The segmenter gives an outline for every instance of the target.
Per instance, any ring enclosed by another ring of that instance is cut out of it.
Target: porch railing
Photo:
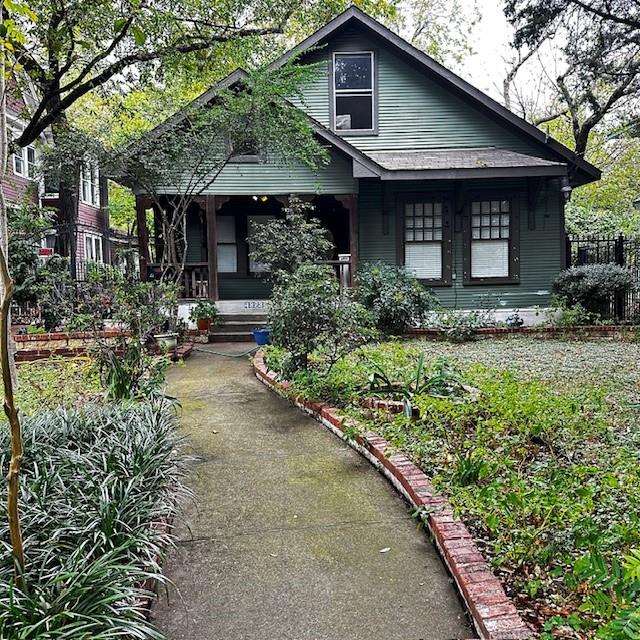
[[[180,288],[179,297],[183,299],[206,299],[209,295],[209,275],[207,262],[201,262],[197,263],[188,263],[184,265],[183,272],[180,281]],[[148,272],[157,274],[159,277],[162,267],[160,264],[150,264]]]
[[[340,291],[343,291],[349,288],[352,284],[352,276],[353,272],[352,267],[352,258],[351,254],[339,254],[337,260],[330,260],[318,261],[317,264],[333,266],[340,285]]]

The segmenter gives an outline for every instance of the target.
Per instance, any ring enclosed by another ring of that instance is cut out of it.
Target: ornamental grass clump
[[[162,637],[143,616],[139,599],[147,593],[142,586],[150,577],[160,579],[159,557],[171,538],[161,523],[173,508],[177,497],[184,492],[180,484],[186,460],[180,456],[174,407],[160,399],[150,404],[90,406],[84,410],[61,409],[25,419],[20,506],[26,559],[23,588],[18,588],[11,549],[7,546],[6,487],[0,489],[0,633],[0,638],[33,639],[80,638],[104,639],[119,638],[158,639]],[[9,446],[5,430],[0,433],[0,467],[6,472]]]

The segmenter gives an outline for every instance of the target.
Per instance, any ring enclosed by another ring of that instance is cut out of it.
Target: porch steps
[[[220,326],[210,328],[209,335],[209,342],[217,343],[230,342],[251,342],[254,340],[252,330],[257,327],[262,327],[266,326],[267,318],[265,314],[221,314],[220,318],[224,323]]]

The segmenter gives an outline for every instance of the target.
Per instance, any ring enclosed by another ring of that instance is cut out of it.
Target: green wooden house
[[[316,174],[304,166],[283,166],[259,156],[239,158],[229,163],[199,201],[199,208],[188,221],[189,246],[183,291],[185,301],[205,297],[216,301],[224,313],[243,313],[263,309],[270,294],[259,265],[252,264],[248,254],[251,224],[280,215],[291,193],[314,203],[317,216],[329,230],[336,247],[336,258],[349,265],[353,275],[361,262],[381,260],[406,266],[427,286],[431,287],[443,304],[463,309],[491,306],[506,313],[516,309],[529,321],[535,308],[548,305],[552,281],[565,264],[564,204],[574,187],[599,179],[600,171],[445,68],[357,8],[350,8],[273,63],[279,66],[296,54],[304,62],[320,62],[321,73],[306,87],[303,105],[318,138],[330,150],[331,162]],[[148,196],[137,193],[142,275],[153,269],[145,220]],[[202,104],[213,98],[220,87],[240,81],[244,72],[238,71],[200,97]]]

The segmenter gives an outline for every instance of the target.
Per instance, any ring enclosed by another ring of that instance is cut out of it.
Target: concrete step
[[[219,318],[226,323],[245,322],[255,323],[259,325],[264,324],[267,320],[267,315],[264,313],[245,313],[243,314],[220,314]]]
[[[241,342],[254,342],[253,334],[249,331],[219,331],[209,334],[208,339],[209,343]]]
[[[212,333],[231,329],[243,331],[250,331],[256,327],[261,328],[267,326],[266,320],[261,321],[259,320],[237,320],[233,319],[224,322],[222,325],[211,327],[210,332]]]

